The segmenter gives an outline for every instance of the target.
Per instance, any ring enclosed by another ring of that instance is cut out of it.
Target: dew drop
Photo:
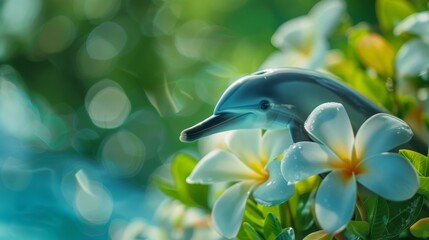
[[[299,180],[299,174],[294,174],[294,180],[297,181]]]

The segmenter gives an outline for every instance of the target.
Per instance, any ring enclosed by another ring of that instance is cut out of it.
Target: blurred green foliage
[[[149,185],[149,178],[159,166],[170,165],[166,175],[172,179],[157,177],[154,183],[169,196],[190,207],[201,207],[205,214],[210,207],[209,187],[187,184],[186,179],[199,158],[196,143],[181,143],[178,138],[181,131],[210,115],[217,100],[230,83],[239,77],[258,70],[270,54],[278,50],[271,44],[271,38],[281,24],[290,19],[307,14],[317,0],[290,1],[286,0],[223,0],[209,1],[185,0],[0,0],[0,134],[10,134],[23,141],[34,152],[78,153],[110,174],[142,189]],[[412,59],[427,59],[425,44],[416,33],[394,33],[394,27],[411,13],[428,10],[428,0],[364,0],[360,1],[346,0],[347,9],[337,28],[329,37],[329,49],[337,49],[341,56],[335,55],[326,69],[388,111],[415,124],[420,135],[426,131],[421,120],[429,113],[427,103],[429,86],[427,73],[416,76],[396,76],[398,71],[398,55],[404,63]],[[298,193],[288,201],[289,212],[285,213],[285,205],[267,208],[249,200],[240,237],[255,239],[300,239],[313,232],[322,239],[327,237],[327,233],[319,232],[313,214],[314,189],[319,179],[297,185]],[[421,195],[400,206],[378,199],[371,199],[365,203],[370,210],[369,222],[357,220],[348,224],[345,234],[351,238],[384,237],[387,233],[376,229],[390,208],[400,210],[415,204],[409,213],[401,211],[397,215],[411,221],[397,230],[394,218],[388,218],[387,230],[398,233],[427,212],[418,213],[423,201]],[[419,170],[421,184],[420,194],[428,198],[428,174],[420,171],[427,158],[410,152],[402,152]],[[416,47],[417,51],[401,52],[401,47],[407,44]],[[424,221],[414,227],[417,234],[427,234],[420,228],[428,224]],[[403,69],[420,72],[420,66]],[[87,177],[81,172],[81,183]],[[84,195],[85,183],[80,191]]]
[[[54,114],[62,119],[61,139],[44,147],[51,150],[69,150],[76,151],[102,162],[103,143],[119,130],[129,131],[139,139],[136,146],[144,145],[144,153],[138,153],[144,164],[139,176],[144,180],[155,168],[163,163],[180,148],[189,148],[196,145],[184,145],[177,140],[180,131],[208,115],[224,89],[238,77],[257,70],[266,57],[274,50],[269,41],[276,28],[290,18],[305,14],[316,1],[308,0],[297,2],[280,0],[264,2],[253,0],[222,1],[160,0],[147,1],[127,0],[79,0],[67,1],[45,0],[5,0],[0,2],[0,63],[10,65],[22,77],[17,77],[33,102],[43,102]],[[104,112],[88,113],[90,102],[97,92],[90,94],[91,87],[107,79],[111,80],[120,94],[125,94],[125,100],[122,96],[105,94],[112,101]],[[352,21],[376,23],[372,0],[347,2]],[[116,113],[111,104],[119,101],[128,101],[131,108],[116,125],[109,127],[112,123],[107,123],[105,128],[91,121],[91,114],[111,115]],[[50,131],[58,131],[52,126]]]

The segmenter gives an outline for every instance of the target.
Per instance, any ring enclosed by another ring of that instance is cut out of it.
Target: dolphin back
[[[302,114],[301,118],[306,119],[313,109],[321,104],[328,102],[337,102],[342,104],[345,108],[349,116],[355,133],[366,120],[377,113],[390,113],[385,109],[379,106],[357,91],[335,77],[310,70],[298,69],[278,69],[271,72],[267,78],[272,78],[272,82],[283,82],[284,96],[289,96],[291,104],[295,104],[298,111]],[[397,149],[410,149],[425,155],[428,153],[428,143],[417,136],[415,134],[412,139],[407,143]]]

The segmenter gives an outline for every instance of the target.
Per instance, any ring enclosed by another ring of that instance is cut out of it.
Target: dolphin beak
[[[201,138],[212,134],[229,130],[237,129],[236,123],[239,123],[238,119],[242,117],[251,114],[249,113],[240,114],[234,113],[222,113],[213,115],[199,123],[189,128],[182,131],[179,139],[183,142],[189,142],[197,140]]]

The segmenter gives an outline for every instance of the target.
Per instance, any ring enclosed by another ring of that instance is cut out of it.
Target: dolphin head
[[[282,73],[287,73],[287,70],[281,69],[268,69],[251,74],[241,78],[234,82],[222,95],[215,108],[213,115],[199,123],[183,131],[180,137],[181,141],[193,141],[206,136],[216,133],[234,129],[273,128],[286,127],[290,120],[300,120],[293,105],[288,104],[287,99],[287,93],[283,91],[280,85],[284,83],[285,79]]]

